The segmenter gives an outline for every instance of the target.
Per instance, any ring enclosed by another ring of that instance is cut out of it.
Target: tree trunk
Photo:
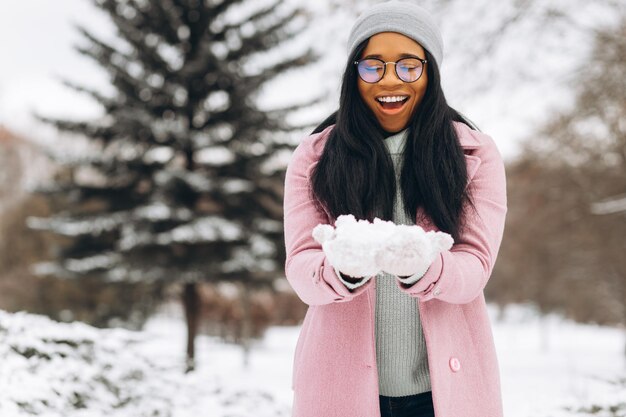
[[[625,358],[626,358],[626,276],[620,275],[620,279],[618,279],[619,287],[621,294],[622,306],[621,304],[622,310],[622,322],[620,323],[623,329],[624,347],[623,353]],[[626,371],[626,360],[624,362],[624,371]]]
[[[185,313],[187,328],[187,340],[186,363],[186,368],[185,372],[189,372],[195,370],[195,338],[198,330],[200,310],[200,299],[196,283],[186,283],[183,290],[182,299]]]
[[[251,299],[249,289],[244,283],[239,283],[240,292],[242,301],[243,312],[241,338],[241,344],[243,351],[243,362],[244,368],[249,368],[250,343],[252,334],[252,321],[250,307]]]

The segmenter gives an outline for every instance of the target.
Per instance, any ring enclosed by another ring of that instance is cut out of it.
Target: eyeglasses
[[[396,62],[386,62],[380,59],[374,58],[368,58],[359,60],[354,62],[358,69],[358,73],[361,79],[367,83],[375,83],[381,80],[385,75],[387,64],[394,64],[397,77],[404,82],[411,83],[417,81],[421,76],[427,60],[416,57],[410,57],[401,59]]]

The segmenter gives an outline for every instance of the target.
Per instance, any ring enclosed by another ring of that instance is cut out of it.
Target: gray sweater
[[[431,390],[430,378],[426,347],[419,314],[417,299],[401,291],[394,280],[410,284],[416,282],[422,276],[413,276],[402,279],[381,271],[376,277],[376,321],[375,326],[377,363],[380,395],[399,397],[417,394]],[[406,129],[384,139],[393,161],[397,180],[397,192],[394,207],[393,221],[397,224],[414,224],[414,219],[405,216],[399,180],[403,148],[408,133]],[[355,283],[346,281],[338,274],[341,280],[348,288],[353,289],[366,283],[369,278],[367,277]]]

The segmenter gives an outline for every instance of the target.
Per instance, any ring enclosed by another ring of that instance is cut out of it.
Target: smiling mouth
[[[376,102],[377,102],[381,110],[382,110],[386,113],[395,113],[402,109],[407,102],[408,102],[409,96],[399,96],[392,98],[382,97],[376,98]]]

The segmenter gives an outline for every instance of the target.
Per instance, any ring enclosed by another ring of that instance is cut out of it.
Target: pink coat
[[[423,278],[407,288],[396,279],[398,287],[417,301],[426,341],[435,417],[503,417],[499,368],[483,291],[494,266],[503,234],[507,204],[505,170],[503,160],[492,138],[487,134],[472,130],[463,124],[455,122],[461,145],[464,150],[472,192],[479,216],[472,216],[462,237],[451,249],[439,255]],[[300,299],[309,305],[295,349],[292,382],[294,392],[292,417],[380,417],[378,376],[376,364],[375,330],[376,278],[351,291],[339,279],[318,243],[310,235],[317,223],[335,224],[328,213],[318,211],[311,200],[309,178],[312,169],[317,163],[333,125],[320,132],[306,137],[295,150],[286,172],[284,203],[284,228],[287,257],[285,267],[286,278]],[[415,222],[426,230],[439,230],[419,209]]]

